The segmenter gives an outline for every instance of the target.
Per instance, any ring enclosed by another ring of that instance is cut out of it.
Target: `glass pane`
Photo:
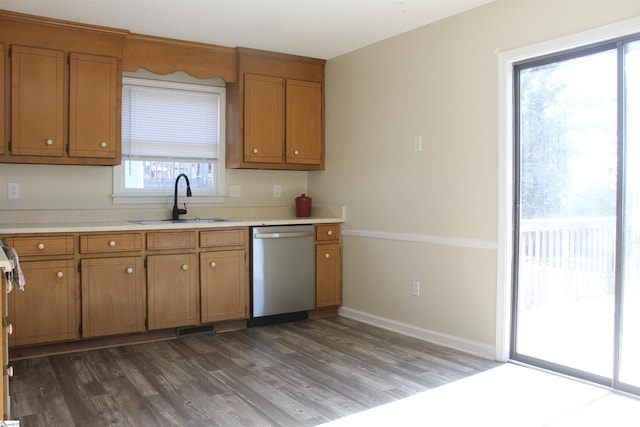
[[[640,40],[626,45],[624,61],[625,65],[625,107],[626,135],[624,203],[624,224],[622,256],[623,265],[622,284],[622,312],[619,381],[640,387],[640,226],[640,159],[640,96]]]
[[[615,289],[614,262],[615,258],[617,157],[617,124],[616,51],[606,51],[520,70],[520,129],[519,236],[516,314],[517,330],[515,344],[515,353],[611,378],[613,361]]]
[[[124,160],[125,174],[125,189],[161,190],[166,189],[173,193],[176,178],[179,174],[184,173],[189,177],[190,187],[194,190],[201,189],[210,190],[214,189],[214,164],[210,163],[199,163],[184,161],[144,160]],[[185,186],[184,181],[180,181],[179,186]]]

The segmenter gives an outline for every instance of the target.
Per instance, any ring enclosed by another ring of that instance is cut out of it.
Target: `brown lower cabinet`
[[[198,323],[198,264],[196,254],[168,254],[164,255],[148,255],[147,260],[148,314],[148,330],[194,325]]]
[[[20,265],[26,280],[24,290],[14,289],[7,296],[7,324],[11,324],[11,333],[9,339],[9,346],[19,346],[77,339],[79,335],[80,310],[78,280],[74,258],[75,248],[73,235],[51,233],[47,234],[10,236],[5,238],[7,245],[16,249],[20,257]]]
[[[75,266],[73,260],[54,260],[50,261],[29,261],[20,263],[23,273],[28,279],[28,284],[23,291],[15,289],[8,295],[9,311],[8,315],[11,320],[13,333],[9,337],[9,345],[24,345],[67,340],[78,338],[77,299],[75,280]]]
[[[211,229],[165,230],[81,233],[35,233],[4,236],[9,246],[15,247],[20,255],[22,269],[27,280],[25,291],[15,291],[9,294],[7,324],[12,324],[13,331],[8,345],[17,347],[103,337],[211,323],[226,330],[240,326],[249,315],[249,227],[226,227]],[[316,308],[322,313],[335,313],[342,302],[342,257],[340,224],[316,224]]]
[[[245,250],[227,250],[226,251],[204,252],[200,254],[201,268],[200,273],[201,281],[201,317],[203,323],[245,318],[247,310],[247,288],[245,278]]]
[[[315,226],[316,280],[316,307],[319,308],[338,306],[342,305],[342,255],[341,232],[340,224],[323,224]]]
[[[146,312],[144,271],[143,258],[139,256],[128,256],[124,257],[81,259],[82,324],[82,337],[86,338],[135,332],[141,332],[145,330],[145,316]]]

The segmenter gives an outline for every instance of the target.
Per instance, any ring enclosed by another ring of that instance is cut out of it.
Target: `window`
[[[190,203],[223,201],[224,188],[224,151],[225,87],[124,77],[122,95],[122,164],[114,168],[114,203],[171,203],[176,177],[182,173],[188,175],[193,193]]]

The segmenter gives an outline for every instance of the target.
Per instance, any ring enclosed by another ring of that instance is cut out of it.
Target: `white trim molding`
[[[429,330],[393,320],[377,316],[346,307],[339,308],[339,314],[345,317],[388,330],[435,344],[472,354],[487,359],[494,360],[495,352],[493,346]]]
[[[579,47],[627,36],[640,32],[640,16],[631,19],[532,45],[503,52],[496,50],[498,61],[498,134],[499,138],[498,155],[498,206],[497,273],[496,342],[495,357],[499,362],[508,360],[510,353],[511,317],[513,245],[513,225],[514,159],[513,144],[514,138],[513,113],[513,67],[517,62]]]
[[[460,238],[407,233],[393,233],[377,231],[359,230],[342,230],[342,236],[351,236],[368,238],[415,242],[441,245],[494,250],[498,247],[496,241],[487,240]]]

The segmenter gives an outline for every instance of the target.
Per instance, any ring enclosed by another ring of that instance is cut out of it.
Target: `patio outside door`
[[[640,391],[640,290],[640,167],[640,105],[640,41],[618,41],[521,63],[515,67],[516,97],[516,173],[517,179],[514,214],[516,220],[512,349],[512,358],[636,393]]]

